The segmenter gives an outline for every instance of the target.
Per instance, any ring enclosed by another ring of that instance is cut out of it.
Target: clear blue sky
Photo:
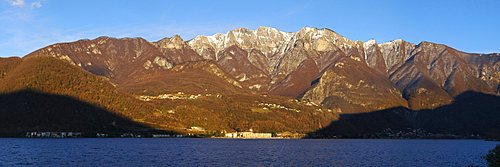
[[[35,50],[55,43],[70,42],[82,39],[92,39],[102,36],[121,38],[126,37],[141,37],[152,42],[178,34],[186,40],[191,39],[198,35],[212,35],[216,33],[224,33],[235,28],[244,27],[254,30],[261,26],[273,27],[286,32],[295,32],[305,27],[328,28],[351,40],[359,40],[365,42],[370,39],[376,39],[378,43],[401,39],[417,44],[423,41],[445,44],[462,51],[480,53],[500,52],[500,0],[429,0],[359,1],[355,0],[305,1],[275,1],[271,0],[257,1],[205,1],[129,0],[16,0],[0,0],[0,57],[23,56]]]

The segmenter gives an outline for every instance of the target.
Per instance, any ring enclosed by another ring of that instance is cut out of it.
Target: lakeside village
[[[330,139],[353,138],[378,139],[480,139],[500,141],[498,136],[493,138],[482,136],[478,134],[474,135],[460,135],[441,133],[435,134],[426,132],[420,129],[414,129],[410,128],[405,131],[401,131],[393,130],[389,128],[380,133],[372,134],[366,134],[358,136],[327,136],[313,133],[305,134],[294,132],[270,133],[265,133],[255,132],[251,129],[244,131],[227,132],[223,131],[215,135],[206,135],[208,131],[200,127],[190,127],[185,130],[189,132],[182,134],[176,134],[172,133],[168,134],[162,133],[136,134],[135,133],[111,134],[102,133],[86,134],[82,132],[26,132],[26,138],[84,138],[88,137],[95,138],[215,138],[238,139],[289,139],[312,138],[326,138]]]
[[[179,92],[176,94],[162,94],[155,96],[151,96],[143,95],[135,97],[137,98],[144,101],[161,100],[174,100],[191,99],[196,99],[200,97],[204,96],[208,97],[213,95],[212,94],[208,94],[202,95],[203,94],[191,95],[186,94],[183,92]],[[223,96],[217,93],[216,98],[220,98]]]
[[[82,138],[86,137],[109,138],[107,137],[116,138],[207,138],[218,138],[251,139],[272,139],[295,138],[301,138],[305,137],[305,134],[295,133],[291,132],[275,133],[261,133],[255,132],[251,129],[244,131],[229,132],[223,131],[219,134],[214,136],[205,136],[205,129],[200,127],[191,127],[187,129],[188,133],[183,135],[181,134],[166,134],[162,133],[142,134],[127,133],[116,135],[112,135],[104,133],[86,134],[82,132],[27,132],[25,137],[30,138]]]
[[[208,131],[201,127],[188,127],[185,134],[176,134],[172,133],[168,134],[160,133],[147,133],[139,134],[129,133],[117,134],[95,133],[91,134],[80,132],[26,132],[25,137],[30,138],[74,138],[91,137],[104,138],[108,137],[129,138],[203,138],[207,137],[214,138],[231,138],[254,139],[258,138],[263,139],[272,139],[295,138],[302,138],[306,136],[306,134],[295,132],[268,133],[254,132],[251,128],[246,131],[235,130],[235,132],[218,131],[218,133],[207,133]],[[210,94],[204,94],[190,95],[183,92],[179,92],[175,94],[162,94],[155,96],[140,95],[135,98],[145,101],[162,100],[177,100],[196,99],[202,97],[211,97],[222,98],[221,94],[214,95]],[[260,108],[255,112],[265,112],[265,110],[276,108],[284,109],[289,111],[300,112],[300,110],[295,109],[276,104],[264,103],[257,104]],[[298,103],[303,103],[309,106],[319,106],[311,101],[302,101],[293,99],[292,101]],[[329,108],[327,112],[333,112]],[[342,112],[340,111],[334,111],[335,112]],[[261,96],[267,96],[266,94]]]
[[[316,138],[339,139],[350,139],[354,138],[358,139],[479,139],[492,140],[491,137],[483,136],[479,134],[460,135],[448,133],[431,133],[421,129],[417,128],[408,128],[404,130],[395,130],[388,128],[380,132],[376,133],[359,134],[348,136],[336,135],[328,134],[314,133],[309,133],[306,138]]]

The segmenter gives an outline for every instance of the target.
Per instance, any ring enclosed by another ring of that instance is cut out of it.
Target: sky
[[[36,50],[55,43],[71,42],[83,39],[92,39],[102,36],[119,38],[132,37],[141,37],[151,42],[179,34],[184,40],[189,40],[199,35],[212,35],[218,33],[225,33],[231,30],[242,27],[254,30],[261,26],[272,27],[285,32],[298,32],[302,27],[328,28],[351,40],[367,41],[373,38],[379,43],[400,39],[417,44],[424,41],[447,45],[461,51],[473,53],[500,53],[500,0],[416,0],[412,1],[400,0],[361,1],[357,0],[324,0],[294,1],[290,0],[226,1],[208,0],[200,1],[193,0],[185,1],[153,0],[51,0],[0,0],[0,57],[23,56]]]

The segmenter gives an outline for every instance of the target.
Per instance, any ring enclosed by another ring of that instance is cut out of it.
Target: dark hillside
[[[133,121],[90,104],[67,96],[42,93],[26,90],[4,94],[0,94],[0,136],[23,137],[26,132],[83,132],[85,136],[94,136],[98,133],[104,133],[113,136],[118,136],[125,133],[146,134],[153,133],[171,133],[169,132],[163,132]]]
[[[500,130],[500,97],[495,95],[479,93],[478,92],[468,91],[457,96],[452,104],[440,107],[433,110],[421,110],[418,119],[421,125],[421,128],[433,133],[447,133],[464,135],[471,134],[489,135],[494,130]]]
[[[400,131],[406,130],[408,128],[413,128],[414,125],[403,116],[408,115],[414,114],[414,112],[406,108],[402,107],[394,108],[367,113],[353,114],[345,114],[341,115],[339,120],[334,121],[326,127],[315,132],[311,133],[311,137],[330,138],[338,137],[345,138],[366,138],[374,136],[378,136],[378,133],[382,133],[384,130],[389,129]]]
[[[402,132],[401,136],[391,136],[394,137],[420,137],[418,138],[428,137],[432,138],[439,137],[467,137],[479,135],[483,137],[487,137],[500,130],[500,97],[494,95],[468,91],[457,96],[452,104],[443,106],[432,110],[425,110],[413,111],[409,109],[401,107],[360,114],[341,115],[340,119],[332,122],[329,126],[311,134],[316,137],[331,137],[335,136],[340,137],[356,138],[363,137],[392,137],[388,134],[396,132]],[[417,130],[426,133],[415,134]],[[404,136],[410,134],[413,136]]]
[[[39,112],[50,112],[57,113],[55,117],[48,119],[63,119],[65,123],[72,122],[77,116],[69,114],[66,118],[60,112],[64,111],[69,112],[78,111],[78,116],[85,113],[92,114],[80,119],[90,121],[89,124],[96,124],[87,128],[103,127],[104,126],[109,127],[109,123],[114,122],[109,120],[116,120],[118,116],[124,119],[132,120],[136,122],[148,122],[142,118],[147,115],[155,111],[155,107],[126,94],[120,92],[106,79],[95,75],[64,62],[56,58],[45,56],[23,58],[21,63],[8,73],[4,78],[0,79],[0,92],[5,100],[2,100],[2,112],[7,113],[18,112],[31,113],[25,115],[22,119],[29,120],[33,120],[37,118]],[[37,125],[32,125],[38,129],[50,130],[52,125],[41,122]],[[74,122],[76,125],[65,125],[58,128],[52,127],[57,130],[63,127],[79,127],[84,125],[77,125],[83,122]],[[30,121],[25,122],[21,121],[21,123],[26,123],[23,127],[27,128],[32,127]],[[1,128],[12,127],[17,127],[13,125],[4,124]],[[19,113],[15,113],[12,118],[20,117]],[[176,121],[172,118],[164,118],[172,122]],[[22,96],[33,94],[34,97],[28,97]],[[8,120],[11,117],[1,117]],[[76,129],[88,130],[82,127]],[[80,107],[86,110],[81,112]],[[48,117],[41,116],[42,120]],[[93,123],[93,119],[98,121]],[[19,104],[11,106],[10,104]],[[129,122],[127,124],[133,125]]]

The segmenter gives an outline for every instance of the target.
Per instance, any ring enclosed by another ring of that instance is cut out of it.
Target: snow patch
[[[364,43],[363,44],[364,52],[364,56],[365,60],[368,60],[368,55],[371,55],[374,50],[375,52],[375,48],[372,48],[377,44],[375,39],[372,39]]]
[[[363,46],[366,48],[370,47],[376,44],[376,40],[375,39],[371,39],[367,41],[368,42],[363,43]]]
[[[245,41],[241,38],[237,38],[237,43],[239,44],[241,44]]]

